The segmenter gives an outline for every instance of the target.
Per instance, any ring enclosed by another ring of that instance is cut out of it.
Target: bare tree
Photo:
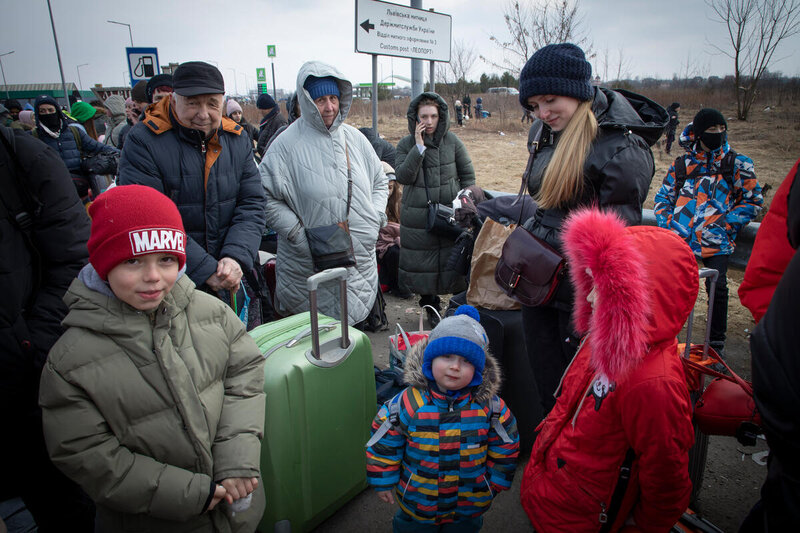
[[[618,82],[622,80],[630,77],[630,73],[631,59],[624,54],[624,50],[621,46],[617,51],[617,55],[618,63],[617,61],[616,81]]]
[[[462,40],[453,40],[451,59],[447,65],[456,85],[456,95],[462,95],[466,93],[467,79],[475,60],[476,55],[475,48]]]
[[[583,28],[583,20],[579,10],[579,0],[541,0],[535,3],[531,0],[520,0],[507,3],[504,9],[504,18],[508,32],[507,36],[500,38],[491,34],[489,38],[502,50],[503,58],[499,63],[481,55],[480,58],[487,63],[503,71],[508,70],[517,78],[525,63],[535,51],[548,44],[572,42],[585,48],[590,48],[586,34]]]
[[[800,31],[800,0],[706,0],[719,21],[726,25],[732,50],[726,50],[714,45],[716,49],[734,60],[734,80],[737,97],[737,117],[741,120],[746,120],[750,109],[757,95],[756,88],[769,65],[777,48],[783,40]]]

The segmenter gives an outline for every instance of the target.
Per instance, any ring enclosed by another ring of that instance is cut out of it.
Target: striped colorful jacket
[[[670,167],[655,197],[655,216],[659,226],[674,231],[689,244],[696,256],[707,257],[732,254],[738,232],[757,215],[763,202],[761,188],[755,176],[752,159],[738,153],[734,163],[733,183],[728,183],[721,173],[721,162],[731,148],[726,141],[719,149],[709,152],[701,151],[690,123],[680,136],[680,143],[688,152],[683,156],[686,170],[686,180],[680,190],[676,191],[675,164]]]
[[[495,360],[488,353],[481,385],[456,397],[450,397],[431,389],[421,371],[421,350],[418,343],[406,359],[405,380],[411,385],[400,393],[399,429],[393,428],[375,444],[367,449],[367,480],[378,491],[394,489],[397,501],[402,510],[416,521],[439,524],[476,517],[487,511],[496,493],[510,488],[514,475],[519,448],[519,438],[515,417],[501,399],[500,420],[512,441],[506,445],[492,428],[488,416],[490,401],[500,385],[500,370]],[[372,422],[373,434],[390,414],[385,404]]]

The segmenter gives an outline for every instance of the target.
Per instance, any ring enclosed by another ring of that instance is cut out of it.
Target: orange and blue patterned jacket
[[[757,215],[763,202],[761,189],[754,172],[753,161],[745,155],[737,154],[734,163],[733,182],[729,183],[722,175],[721,163],[731,146],[725,141],[719,149],[709,152],[701,151],[690,123],[680,136],[680,143],[688,152],[683,156],[686,170],[686,180],[680,190],[676,190],[675,165],[671,165],[655,198],[655,216],[659,226],[674,231],[689,244],[696,256],[707,257],[732,254],[738,232]]]
[[[453,522],[479,516],[488,510],[493,498],[498,492],[510,488],[514,475],[519,448],[519,436],[514,416],[501,399],[500,421],[513,442],[506,444],[492,428],[488,414],[491,397],[499,387],[500,377],[499,366],[488,353],[482,384],[453,398],[430,388],[419,368],[421,364],[410,353],[406,360],[405,380],[411,385],[400,393],[399,423],[367,450],[367,480],[378,491],[394,489],[397,501],[402,510],[416,521],[434,524]],[[388,406],[383,405],[371,425],[374,434],[389,415]]]

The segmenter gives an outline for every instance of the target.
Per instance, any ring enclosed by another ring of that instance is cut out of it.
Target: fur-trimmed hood
[[[485,366],[483,372],[483,381],[473,389],[473,400],[478,403],[484,403],[488,401],[495,395],[499,393],[502,380],[500,365],[487,349],[485,356]],[[407,385],[423,390],[430,389],[430,383],[423,374],[422,366],[424,350],[427,345],[427,340],[423,340],[414,345],[406,356],[404,368],[404,379]]]
[[[563,234],[564,248],[569,264],[570,275],[575,288],[573,318],[576,330],[581,334],[589,333],[586,342],[591,350],[592,366],[613,381],[620,380],[639,364],[652,346],[677,337],[696,300],[699,283],[696,261],[688,245],[675,234],[662,228],[645,226],[626,227],[620,217],[614,213],[604,213],[594,209],[578,210],[566,221]],[[594,286],[598,300],[594,312],[586,298]],[[585,271],[591,269],[591,276]]]

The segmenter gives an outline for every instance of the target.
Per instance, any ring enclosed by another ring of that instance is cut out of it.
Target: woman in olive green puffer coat
[[[45,438],[52,462],[86,491],[97,504],[96,531],[201,532],[253,532],[264,510],[264,493],[260,484],[247,511],[234,513],[223,503],[206,512],[215,481],[231,478],[260,476],[260,442],[264,426],[263,357],[236,314],[221,301],[196,289],[194,283],[183,273],[155,312],[138,311],[115,296],[90,265],[86,265],[63,298],[70,310],[63,323],[68,329],[51,350],[41,378],[40,394]]]
[[[449,131],[449,117],[448,106],[442,97],[435,93],[426,92],[421,94],[410,103],[407,115],[410,135],[405,137],[398,143],[396,157],[396,176],[399,183],[404,185],[401,214],[401,227],[400,280],[413,292],[422,295],[420,304],[430,304],[438,307],[438,295],[459,292],[466,288],[466,282],[463,276],[445,268],[453,246],[453,241],[426,232],[427,211],[426,180],[430,201],[450,205],[460,190],[475,183],[475,175],[471,160],[464,145],[456,135]],[[438,110],[438,120],[433,131],[423,131],[425,124],[419,122],[418,118],[430,124],[429,112],[434,106],[424,104],[433,102]],[[418,143],[421,136],[423,149]]]

